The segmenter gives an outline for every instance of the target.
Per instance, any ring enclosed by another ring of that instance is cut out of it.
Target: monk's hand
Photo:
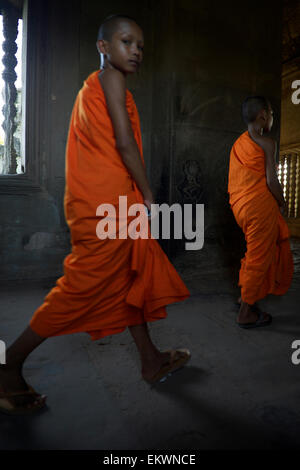
[[[144,201],[144,205],[145,205],[147,210],[147,214],[148,218],[151,218],[153,212],[151,206],[153,203],[154,205],[154,201],[150,201],[146,199]]]
[[[149,218],[152,216],[153,216],[153,211],[151,207],[151,205],[155,203],[153,198],[152,194],[148,194],[144,196],[144,204],[147,208],[148,210],[148,214],[147,214]]]

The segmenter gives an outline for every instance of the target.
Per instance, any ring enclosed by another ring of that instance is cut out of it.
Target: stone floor
[[[235,325],[237,309],[234,302],[237,292],[229,283],[186,274],[186,281],[193,295],[185,302],[169,306],[167,320],[151,324],[151,332],[155,341],[161,348],[176,347],[189,347],[193,358],[188,366],[155,387],[150,387],[140,379],[138,357],[129,334],[125,333],[93,343],[85,333],[49,339],[30,355],[24,367],[24,376],[37,390],[48,395],[48,407],[32,417],[10,417],[0,413],[0,449],[67,449],[110,450],[123,449],[283,449],[300,447],[300,366],[291,364],[292,342],[300,337],[300,308],[299,243],[293,242],[296,270],[292,287],[286,296],[280,298],[270,297],[261,303],[275,318],[270,327],[245,331]],[[16,286],[1,285],[1,325],[0,338],[8,344],[26,327],[33,311],[40,305],[48,290],[33,284]]]

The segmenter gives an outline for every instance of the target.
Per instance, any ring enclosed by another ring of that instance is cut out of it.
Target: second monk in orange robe
[[[230,202],[235,218],[245,235],[247,246],[246,256],[242,259],[239,280],[241,291],[241,306],[238,321],[239,326],[246,328],[268,325],[271,321],[271,316],[263,314],[254,303],[270,294],[281,295],[287,291],[291,283],[293,272],[293,263],[289,240],[289,231],[280,209],[285,207],[285,203],[281,187],[276,174],[275,163],[276,144],[271,138],[264,136],[262,132],[271,130],[273,122],[273,114],[271,106],[263,97],[250,97],[243,103],[243,115],[249,129],[241,135],[233,145],[230,156],[230,162],[228,190],[230,197]]]

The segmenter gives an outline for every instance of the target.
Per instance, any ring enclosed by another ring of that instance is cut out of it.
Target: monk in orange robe
[[[71,233],[72,251],[64,260],[64,273],[31,318],[30,325],[7,351],[7,364],[0,367],[0,410],[12,413],[32,411],[44,406],[46,397],[35,392],[24,380],[21,373],[23,362],[30,352],[48,337],[87,331],[93,341],[123,331],[128,327],[136,343],[142,363],[142,377],[151,384],[158,381],[171,372],[183,366],[190,358],[190,353],[186,348],[161,352],[152,343],[146,324],[166,317],[166,305],[186,299],[190,295],[188,290],[156,240],[151,237],[148,218],[145,214],[148,238],[137,238],[126,236],[126,231],[134,216],[120,216],[120,196],[126,197],[128,207],[138,203],[150,210],[154,202],[144,165],[139,117],[132,95],[126,88],[125,77],[139,68],[143,54],[143,32],[134,20],[125,16],[114,15],[106,20],[100,28],[97,44],[102,60],[101,70],[90,75],[78,95],[72,113],[66,153],[66,182],[64,204],[65,214]],[[104,213],[98,216],[98,206],[108,203],[115,211],[116,234],[113,238],[98,237],[97,228],[99,221],[103,221]]]
[[[285,212],[285,202],[281,186],[276,173],[275,157],[277,150],[275,140],[263,134],[270,131],[273,123],[273,113],[271,105],[264,97],[256,96],[247,98],[243,104],[243,117],[249,129],[237,139],[232,148],[230,156],[230,161],[228,191],[230,196],[230,204],[237,222],[245,234],[247,249],[245,256],[242,260],[239,278],[239,284],[241,288],[240,309],[237,321],[238,325],[243,328],[251,328],[271,324],[272,316],[262,312],[255,303],[269,294],[284,295],[290,286],[293,274],[293,261],[289,241],[289,231],[282,214]]]

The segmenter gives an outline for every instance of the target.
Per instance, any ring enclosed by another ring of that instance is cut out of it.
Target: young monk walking
[[[285,209],[285,202],[282,189],[276,173],[276,158],[277,146],[275,140],[263,134],[271,130],[273,123],[273,113],[271,105],[264,97],[256,96],[246,98],[243,104],[243,118],[249,129],[237,139],[232,148],[230,156],[229,181],[228,190],[230,197],[230,204],[237,222],[245,234],[247,249],[245,256],[242,260],[239,278],[239,285],[241,289],[240,308],[237,320],[238,325],[243,328],[251,328],[269,325],[273,318],[259,309],[255,303],[269,294],[282,295],[287,291],[291,284],[293,272],[293,261],[289,241],[289,231],[286,223],[282,215]]]
[[[97,43],[102,62],[101,69],[93,73],[88,77],[78,95],[72,113],[66,153],[66,183],[64,204],[66,218],[71,232],[72,252],[64,259],[64,276],[59,279],[42,304],[35,312],[28,327],[7,351],[7,364],[0,367],[0,411],[11,413],[30,412],[45,406],[46,397],[37,393],[25,381],[22,375],[22,366],[27,356],[48,337],[87,331],[93,340],[122,332],[128,327],[140,354],[142,378],[151,383],[158,381],[166,375],[184,365],[190,358],[190,352],[185,349],[160,352],[152,343],[146,323],[166,317],[166,305],[186,299],[189,295],[188,290],[155,239],[135,239],[122,237],[98,239],[96,229],[100,219],[96,215],[97,207],[104,203],[113,205],[118,215],[119,195],[126,196],[128,207],[136,203],[145,204],[149,210],[154,202],[144,165],[139,118],[132,95],[126,88],[126,76],[137,71],[142,61],[144,40],[142,30],[133,19],[123,16],[115,15],[105,20],[100,28]],[[117,217],[117,231],[124,230],[124,221]]]

